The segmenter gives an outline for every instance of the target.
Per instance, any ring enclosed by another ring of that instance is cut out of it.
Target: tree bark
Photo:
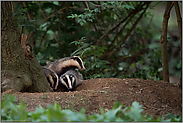
[[[27,59],[21,46],[21,40],[20,35],[16,21],[12,19],[11,6],[11,2],[1,2],[2,7],[1,8],[1,92],[5,91],[9,89],[13,89],[17,91],[24,92],[24,91],[35,92],[47,92],[52,91],[52,90],[47,81],[45,77],[42,69],[40,65],[34,56],[29,57],[29,59]]]
[[[169,76],[168,61],[167,46],[167,34],[168,26],[168,22],[170,15],[170,11],[172,7],[173,3],[172,5],[172,2],[167,2],[167,3],[164,15],[162,27],[162,34],[160,40],[162,49],[161,53],[162,51],[162,59],[163,75],[163,80],[169,82]]]
[[[182,58],[182,18],[180,13],[179,4],[178,6],[178,1],[175,1],[174,4],[175,9],[176,13],[178,26],[180,39],[181,49],[181,60]],[[181,72],[180,83],[180,87],[182,87],[182,70]]]

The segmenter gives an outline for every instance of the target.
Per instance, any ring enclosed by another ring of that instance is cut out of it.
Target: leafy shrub
[[[26,8],[23,4],[23,2],[14,2],[14,9],[13,18],[17,20],[20,32],[24,29],[23,33],[28,34],[33,30],[34,33],[30,41],[37,59],[42,66],[57,59],[74,55],[80,55],[85,63],[87,71],[82,73],[85,79],[114,77],[119,78],[136,78],[158,80],[162,80],[162,76],[161,45],[159,41],[161,35],[161,31],[162,17],[153,17],[153,13],[151,10],[160,3],[163,9],[167,2],[151,2],[146,11],[145,9],[149,2],[145,1],[91,1],[81,2],[75,1],[71,2],[51,1],[43,1],[39,2],[35,1],[25,2]],[[181,59],[177,51],[180,51],[180,40],[174,41],[172,37],[168,40],[169,68],[169,73],[178,77],[181,77]],[[28,11],[32,19],[30,20],[26,17]],[[143,11],[145,11],[144,15],[142,16],[140,20],[138,19]],[[172,48],[176,48],[177,50],[173,55]],[[173,19],[173,24],[177,21]],[[137,25],[133,25],[136,23],[137,21]]]
[[[136,101],[132,103],[132,106],[126,107],[122,109],[123,105],[122,105],[118,102],[115,103],[112,109],[113,110],[108,110],[105,114],[103,108],[100,108],[100,113],[102,114],[95,114],[88,116],[85,113],[85,109],[83,108],[78,112],[74,112],[70,110],[61,110],[61,107],[55,101],[54,105],[50,105],[45,109],[41,106],[40,106],[34,110],[36,111],[31,112],[27,112],[25,109],[26,105],[23,101],[18,105],[15,104],[16,98],[17,97],[13,96],[5,95],[3,100],[1,100],[1,121],[7,121],[5,122],[14,121],[18,121],[39,122],[124,122],[135,121],[137,122],[142,121],[148,121],[155,122],[159,121],[174,122],[181,122],[182,120],[182,115],[168,114],[164,117],[165,116],[160,116],[156,119],[154,119],[152,115],[149,117],[146,115],[142,115],[143,109],[141,104],[140,106],[138,102],[136,102]]]

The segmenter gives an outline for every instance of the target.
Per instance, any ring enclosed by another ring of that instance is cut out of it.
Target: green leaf
[[[65,115],[64,112],[61,112],[54,108],[54,106],[50,106],[52,107],[49,107],[46,114],[47,114],[46,117],[47,115],[47,120],[50,122],[66,122],[67,120]]]
[[[135,101],[136,102],[133,102],[129,112],[126,112],[125,115],[128,116],[135,121],[144,121],[142,114],[141,114],[143,110],[142,105],[139,105],[139,103]]]
[[[66,121],[71,122],[82,122],[82,121],[86,122],[87,120],[86,116],[85,115],[85,114],[79,112],[77,113],[73,112],[69,110],[64,110],[62,111],[65,115],[65,116],[68,120]]]
[[[89,121],[92,122],[104,122],[104,115],[95,114],[90,116],[89,117]]]
[[[122,5],[122,8],[125,8],[129,10],[130,9],[136,9],[132,6],[128,5]]]
[[[182,116],[180,115],[169,113],[165,116],[166,120],[164,121],[171,122],[181,122],[182,120]]]
[[[113,109],[117,109],[120,105],[121,104],[117,101],[116,100],[112,108]]]
[[[61,107],[60,106],[56,101],[53,106],[54,108],[55,109],[59,111],[61,111]]]
[[[118,115],[116,115],[122,112],[121,109],[122,106],[120,105],[119,107],[113,110],[111,110],[105,113],[104,118],[105,116],[105,121],[112,122],[114,122],[116,118]]]

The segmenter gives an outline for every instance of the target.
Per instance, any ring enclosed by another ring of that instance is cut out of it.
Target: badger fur
[[[54,92],[57,88],[59,84],[59,78],[57,74],[53,71],[53,70],[43,67],[42,66],[44,74],[47,79],[47,81],[51,84],[49,85],[53,88]]]
[[[64,88],[65,91],[71,91],[75,90],[78,86],[82,84],[83,80],[83,76],[82,75],[79,71],[72,69],[69,70],[62,75],[60,77],[60,83]]]
[[[53,62],[50,63],[45,66],[47,68],[52,70],[59,76],[60,76],[66,72],[67,71],[71,69],[73,69],[77,68],[82,71],[85,70],[85,67],[84,67],[82,59],[78,56],[71,56],[73,57],[68,57],[62,58]]]

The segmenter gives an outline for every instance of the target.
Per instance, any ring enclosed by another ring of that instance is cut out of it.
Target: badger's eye
[[[67,81],[67,79],[64,75],[63,80],[66,81]]]
[[[73,80],[74,76],[70,75],[69,78],[71,80]]]

